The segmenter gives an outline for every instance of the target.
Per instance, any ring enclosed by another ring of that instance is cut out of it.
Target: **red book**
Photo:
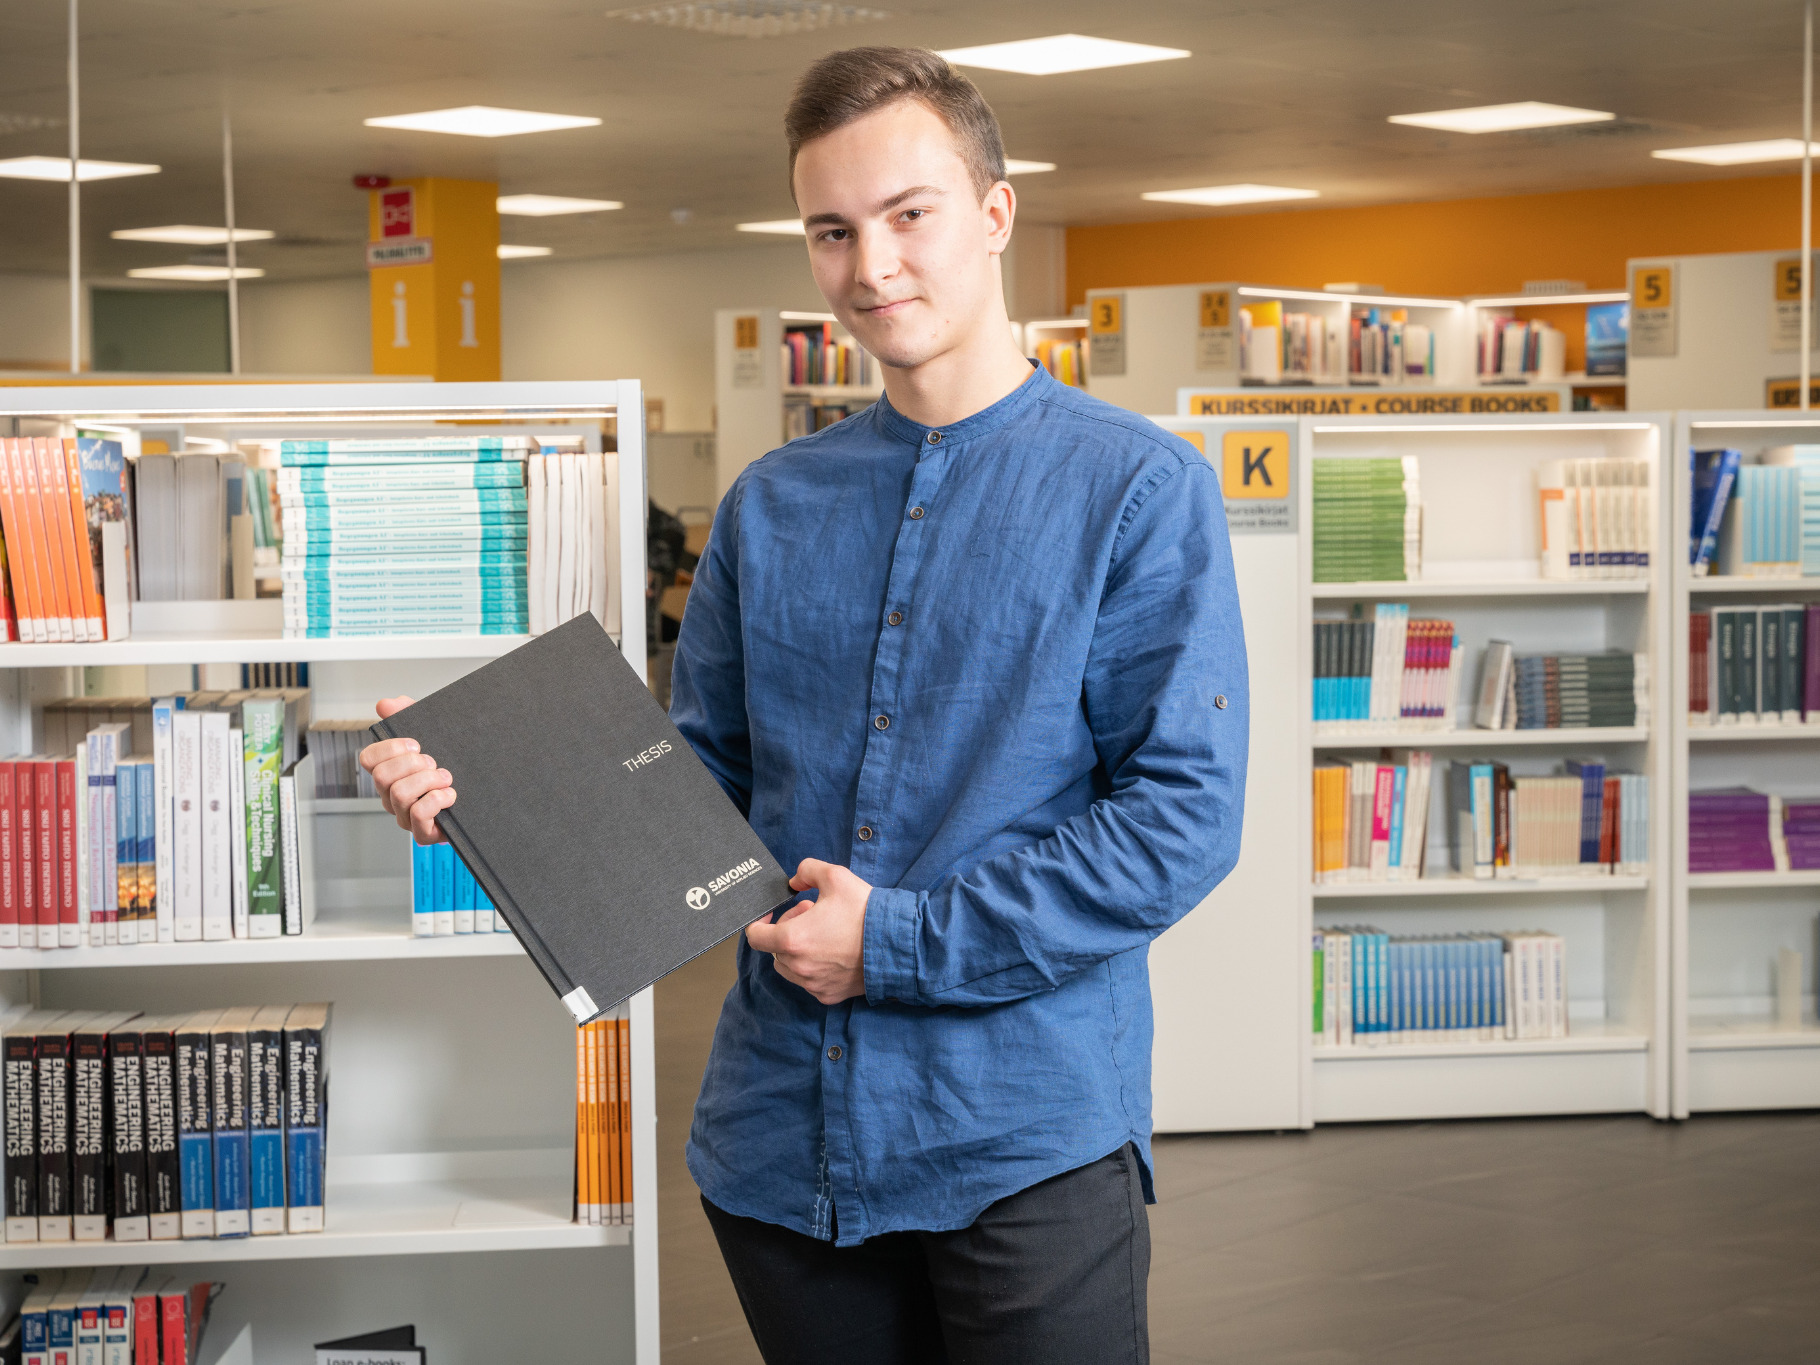
[[[187,1297],[182,1289],[174,1289],[159,1293],[162,1324],[162,1365],[188,1365],[188,1337],[186,1317]]]
[[[36,872],[36,809],[34,765],[30,760],[20,759],[11,764],[15,771],[14,800],[17,828],[17,864],[20,890],[19,903],[19,947],[36,947],[38,880]]]
[[[57,838],[58,916],[61,946],[77,946],[80,931],[78,886],[79,862],[77,843],[77,767],[75,758],[71,756],[55,759],[58,811]]]
[[[1620,819],[1621,785],[1617,777],[1607,777],[1604,781],[1604,786],[1601,815],[1600,847],[1599,862],[1610,866],[1618,861],[1617,834]]]
[[[1711,617],[1709,613],[1692,613],[1689,619],[1690,632],[1689,653],[1689,713],[1695,715],[1705,715],[1709,710],[1708,679],[1708,646],[1710,637]]]
[[[15,762],[3,759],[0,763],[0,947],[19,947],[20,889],[17,826],[17,811],[15,801]]]
[[[135,1293],[133,1299],[132,1365],[160,1365],[159,1339],[160,1335],[159,1294],[155,1289],[146,1289]]]
[[[56,826],[57,820],[56,766],[53,760],[38,760],[33,763],[35,799],[34,834],[34,857],[36,877],[38,947],[42,949],[56,948],[58,944],[59,900],[58,894]]]

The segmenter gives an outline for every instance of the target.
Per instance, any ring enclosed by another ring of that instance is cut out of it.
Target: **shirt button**
[[[943,438],[943,434],[938,431],[932,431],[928,433],[927,439],[929,444],[934,445],[940,444]]]
[[[1222,694],[1217,694],[1214,699],[1214,704],[1217,709],[1226,709],[1228,705],[1228,701],[1226,696]]]
[[[887,618],[889,626],[897,626],[901,624],[903,619],[903,613],[900,611],[893,611]]]
[[[828,1059],[832,1061],[837,1061],[841,1059],[843,1052],[840,1046],[837,1045],[828,1047],[827,1054]]]
[[[908,515],[912,520],[921,519],[924,515],[924,508],[920,506],[911,508]]]
[[[870,826],[862,825],[857,831],[857,836],[860,841],[864,842],[872,840],[874,832]]]
[[[876,728],[881,731],[888,729],[890,724],[890,718],[886,715],[881,714],[876,717],[874,723]]]

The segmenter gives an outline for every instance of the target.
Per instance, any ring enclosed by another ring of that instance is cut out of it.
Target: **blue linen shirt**
[[[737,982],[723,1003],[686,1153],[701,1191],[720,1208],[849,1246],[882,1232],[965,1228],[992,1202],[1135,1142],[1149,1182],[1151,1020],[1147,945],[1225,877],[1238,856],[1249,730],[1246,656],[1219,479],[1197,450],[1151,423],[1061,384],[1040,369],[1007,397],[961,422],[933,430],[898,414],[887,401],[754,461],[724,497],[691,591],[674,663],[672,718],[788,871],[807,856],[844,864],[872,885],[864,924],[864,997],[824,1007],[740,939]]]

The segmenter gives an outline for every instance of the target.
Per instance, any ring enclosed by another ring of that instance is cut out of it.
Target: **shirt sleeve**
[[[1162,472],[1133,498],[1114,549],[1083,680],[1083,707],[1103,770],[1105,795],[1039,842],[989,860],[922,892],[876,887],[869,896],[864,931],[864,977],[868,1001],[950,1006],[988,1006],[1052,989],[1072,975],[1147,943],[1200,902],[1232,870],[1239,852],[1248,744],[1248,670],[1232,558],[1217,474],[1196,458]]]
[[[671,685],[670,718],[743,815],[749,817],[753,790],[751,742],[747,710],[737,568],[739,535],[737,522],[743,476],[722,500],[706,547],[695,570],[675,651]]]

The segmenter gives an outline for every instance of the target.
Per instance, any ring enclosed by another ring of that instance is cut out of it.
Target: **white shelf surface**
[[[182,636],[138,634],[124,640],[69,644],[0,643],[0,668],[24,668],[187,663],[381,661],[432,659],[490,659],[505,654],[531,638],[524,635],[381,636],[325,638],[286,638],[276,635]]]
[[[1318,600],[1369,598],[1445,598],[1640,595],[1649,592],[1650,582],[1647,578],[1600,580],[1548,580],[1534,579],[1479,580],[1364,581],[1344,583],[1318,582],[1311,585],[1313,599]]]
[[[807,396],[813,398],[842,399],[877,399],[883,395],[882,387],[846,385],[784,385],[782,391],[785,396]]]
[[[1694,891],[1715,890],[1768,889],[1798,887],[1820,887],[1820,868],[1782,872],[1749,871],[1688,873],[1686,877],[1687,888]]]
[[[1314,734],[1311,746],[1316,750],[1360,749],[1386,746],[1421,748],[1500,748],[1516,746],[1585,745],[1646,742],[1650,734],[1646,727],[1587,727],[1525,730],[1391,730]]]
[[[1806,725],[1775,724],[1769,725],[1751,724],[1747,725],[1708,725],[1688,727],[1688,740],[1693,743],[1820,740],[1820,724]]]
[[[1390,1062],[1430,1058],[1458,1058],[1636,1052],[1646,1051],[1649,1041],[1646,1036],[1608,1025],[1576,1023],[1570,1036],[1562,1038],[1505,1040],[1492,1042],[1442,1042],[1407,1044],[1384,1043],[1376,1046],[1314,1047],[1313,1056],[1316,1063],[1356,1061]]]
[[[369,797],[317,797],[312,800],[315,814],[346,814],[385,813],[384,808],[377,796]]]
[[[1312,889],[1314,899],[1400,898],[1411,897],[1509,895],[1646,890],[1650,882],[1646,876],[1621,876],[1603,875],[1497,879],[1482,879],[1450,875],[1439,877],[1425,877],[1418,881],[1332,883],[1315,884]]]
[[[1760,577],[1722,576],[1689,577],[1689,590],[1692,595],[1783,592],[1788,590],[1805,591],[1820,591],[1820,577],[1812,576]]]
[[[128,967],[137,968],[186,966],[402,960],[522,956],[522,949],[512,933],[473,934],[419,938],[411,935],[408,913],[400,910],[394,920],[397,926],[356,924],[327,926],[320,923],[304,934],[263,939],[242,939],[47,949],[0,949],[0,971]]]
[[[33,1242],[0,1244],[0,1269],[15,1270],[59,1267],[331,1258],[587,1248],[630,1244],[629,1226],[585,1226],[572,1222],[568,1198],[550,1195],[550,1181],[520,1180],[431,1180],[328,1185],[327,1228],[323,1233],[269,1235],[260,1237],[130,1242]]]
[[[1795,1027],[1780,1026],[1764,1016],[1696,1016],[1690,1020],[1688,1047],[1695,1051],[1711,1051],[1810,1048],[1820,1049],[1820,1022],[1808,1017]]]

